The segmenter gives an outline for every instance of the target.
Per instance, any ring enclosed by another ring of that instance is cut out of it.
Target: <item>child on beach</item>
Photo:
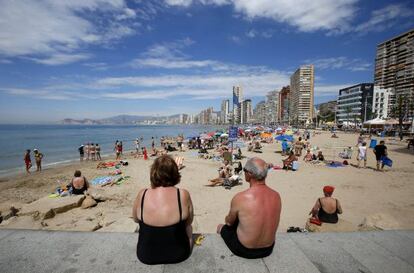
[[[25,167],[26,165],[26,172],[29,174],[30,173],[30,169],[32,166],[30,154],[30,151],[31,153],[30,149],[27,149],[24,157]]]
[[[357,167],[360,168],[360,163],[363,159],[364,163],[364,168],[366,168],[367,158],[367,151],[366,142],[362,142],[362,143],[358,148],[358,152],[357,159],[358,163]]]

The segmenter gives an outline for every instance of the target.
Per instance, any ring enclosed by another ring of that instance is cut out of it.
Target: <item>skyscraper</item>
[[[380,44],[377,47],[375,63],[375,74],[374,85],[380,89],[391,90],[391,94],[389,102],[391,109],[397,100],[402,95],[404,103],[408,103],[407,105],[414,100],[414,29],[411,30]]]
[[[236,124],[240,124],[242,121],[242,104],[241,102],[243,101],[242,96],[243,96],[242,91],[242,87],[240,86],[233,86],[233,123]]]
[[[221,123],[226,124],[229,122],[229,104],[229,100],[227,99],[225,100],[223,100],[221,106],[221,115],[220,120],[221,118]]]
[[[245,124],[250,122],[252,118],[252,103],[251,99],[247,99],[242,102],[242,108],[241,106],[242,112],[242,116],[241,123]]]
[[[290,90],[290,86],[285,86],[280,90],[279,95],[278,114],[278,119],[280,123],[288,123],[289,121],[289,104]]]
[[[253,112],[254,122],[257,123],[264,124],[265,122],[265,117],[266,105],[265,101],[259,101],[261,102],[257,103],[255,107]]]
[[[314,107],[314,65],[304,65],[299,68],[296,71],[290,78],[290,109],[289,118],[291,123],[298,124],[304,124],[312,121],[313,117]]]
[[[279,119],[278,118],[279,92],[275,90],[267,93],[266,98],[266,124],[274,124],[278,123]]]
[[[337,121],[341,123],[343,122],[362,123],[367,120],[371,119],[372,112],[373,90],[373,83],[362,83],[357,85],[356,85],[339,90],[339,95],[337,101],[337,111],[336,113]]]

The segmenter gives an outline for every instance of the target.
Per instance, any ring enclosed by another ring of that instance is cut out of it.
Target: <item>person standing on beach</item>
[[[81,145],[78,149],[80,156],[80,161],[82,162],[84,159],[84,145]]]
[[[143,156],[144,160],[148,160],[148,156],[147,151],[145,147],[142,148]]]
[[[381,140],[379,144],[375,146],[373,151],[376,157],[377,165],[376,164],[377,170],[378,171],[380,171],[380,163],[381,165],[381,169],[382,171],[384,167],[384,163],[382,161],[382,157],[388,156],[387,148],[385,145],[385,141]]]
[[[117,145],[115,147],[116,156],[116,160],[120,160],[121,158],[121,147],[120,142],[117,142]]]
[[[42,166],[41,163],[43,158],[43,154],[38,151],[38,149],[34,149],[33,152],[34,150],[34,155],[37,169],[36,171],[40,172],[42,170]]]
[[[220,234],[227,246],[235,255],[246,258],[262,258],[268,256],[272,253],[275,242],[276,232],[279,224],[281,211],[281,199],[279,193],[268,187],[265,181],[267,176],[268,166],[262,159],[256,157],[248,160],[244,167],[245,179],[250,185],[249,189],[235,195],[232,200],[229,213],[225,218],[225,224],[218,225],[216,232]]]
[[[101,158],[100,151],[101,153],[101,148],[97,142],[95,148],[96,160],[102,161],[100,160],[102,160]]]
[[[87,155],[86,160],[90,160],[90,143],[88,142],[85,147],[86,151],[85,151]]]
[[[151,145],[153,151],[155,147],[155,141],[153,136],[152,138],[152,140]]]
[[[140,148],[140,142],[138,138],[136,138],[135,142],[136,156],[140,155],[139,154]]]
[[[30,173],[30,169],[32,166],[30,154],[30,151],[31,153],[30,149],[27,149],[24,157],[24,160],[26,168],[26,171],[29,175]]]
[[[123,154],[123,145],[122,140],[119,144],[120,155],[122,156]]]
[[[93,143],[91,143],[89,147],[91,158],[91,160],[95,161],[96,157],[95,159],[95,144]]]
[[[360,163],[363,159],[364,163],[364,168],[366,168],[367,158],[367,151],[366,142],[362,142],[362,144],[358,146],[358,153],[357,157],[358,163],[358,168],[360,168]]]

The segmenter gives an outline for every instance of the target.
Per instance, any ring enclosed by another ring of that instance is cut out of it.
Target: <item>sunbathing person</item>
[[[309,162],[313,160],[313,155],[310,150],[311,149],[308,149],[306,154],[305,155],[303,159],[305,162]]]
[[[252,142],[251,141],[248,145],[247,150],[249,151],[253,151],[254,146]]]
[[[209,180],[210,184],[205,185],[207,186],[216,186],[223,185],[224,181],[229,178],[233,175],[233,169],[232,167],[227,160],[224,160],[224,164],[219,168],[218,173],[219,171],[219,175],[217,178],[211,179]]]
[[[217,230],[232,253],[238,256],[251,259],[258,258],[262,258],[268,256],[272,253],[275,242],[276,232],[279,224],[281,209],[281,200],[279,194],[270,188],[264,183],[267,175],[267,164],[262,160],[258,158],[253,158],[248,160],[244,168],[246,181],[250,184],[250,188],[235,195],[231,202],[230,210],[228,214],[225,218],[225,224],[218,225]]]
[[[81,171],[77,170],[76,170],[74,174],[74,178],[71,181],[70,185],[72,188],[72,194],[79,195],[84,194],[87,190],[89,188],[89,184],[87,180],[83,175],[82,177]]]
[[[286,159],[282,160],[283,164],[283,169],[292,169],[293,162],[298,160],[298,158],[296,157],[294,152],[292,150],[289,155]]]
[[[329,186],[325,186],[323,189],[324,197],[318,198],[315,204],[310,213],[310,214],[321,222],[330,223],[338,223],[338,214],[342,214],[342,209],[340,204],[338,200],[332,197],[333,192],[335,187]]]
[[[178,263],[187,259],[191,255],[192,238],[193,205],[188,191],[183,189],[179,189],[175,187],[180,181],[180,175],[175,161],[169,155],[164,155],[156,159],[151,167],[150,175],[151,187],[147,189],[140,190],[133,205],[132,215],[134,220],[139,223],[139,234],[137,246],[137,257],[142,263],[149,264],[163,264]]]

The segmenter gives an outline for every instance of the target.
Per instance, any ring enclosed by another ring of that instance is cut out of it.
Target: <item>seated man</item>
[[[71,181],[70,185],[72,188],[72,194],[78,195],[83,194],[89,188],[89,184],[87,180],[83,175],[82,177],[81,171],[77,170],[76,170],[74,174],[74,178]]]
[[[264,183],[267,175],[267,164],[262,160],[258,158],[253,158],[248,160],[244,168],[246,181],[250,184],[250,188],[235,195],[231,202],[230,210],[228,214],[225,218],[225,224],[218,225],[217,232],[221,234],[222,238],[234,255],[250,259],[268,257],[272,252],[275,242],[276,232],[279,224],[281,209],[281,200],[279,194],[270,188]]]
[[[335,187],[329,186],[325,186],[323,189],[324,197],[317,200],[315,204],[310,213],[310,214],[321,222],[330,223],[338,223],[338,214],[342,214],[342,209],[340,204],[338,200],[332,197],[333,192]]]
[[[294,151],[291,151],[289,155],[286,159],[282,160],[283,164],[283,169],[291,169],[294,161],[297,161],[298,159],[295,155]]]

